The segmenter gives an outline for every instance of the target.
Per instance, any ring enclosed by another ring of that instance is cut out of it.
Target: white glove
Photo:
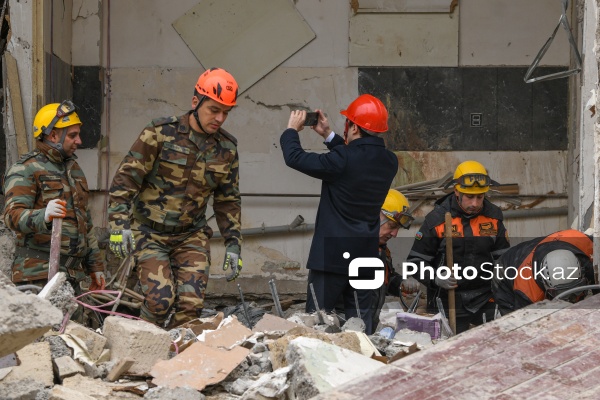
[[[135,249],[135,241],[133,236],[133,232],[129,229],[122,230],[115,230],[111,231],[109,246],[111,250],[117,257],[122,258],[127,256],[131,252]]]
[[[45,209],[44,220],[46,223],[50,223],[53,218],[64,218],[66,215],[66,201],[58,199],[52,199],[48,204]]]
[[[446,279],[442,279],[437,276],[435,278],[435,284],[439,287],[446,290],[454,289],[458,286],[457,283],[457,279],[452,276]]]
[[[416,293],[419,289],[420,287],[420,283],[415,279],[411,277],[408,277],[408,278],[402,281],[400,287],[401,291],[408,294]]]
[[[96,272],[91,272],[89,275],[91,279],[91,283],[89,287],[89,291],[96,290],[104,290],[106,285],[105,276],[104,272],[100,271]]]

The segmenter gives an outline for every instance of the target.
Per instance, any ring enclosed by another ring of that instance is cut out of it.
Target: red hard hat
[[[197,92],[218,102],[227,106],[235,106],[238,93],[238,85],[232,75],[225,70],[220,68],[211,68],[200,75],[195,86]]]
[[[360,127],[368,131],[379,133],[387,132],[388,128],[388,113],[386,108],[382,102],[374,96],[367,94],[362,94],[349,105],[347,109],[340,112],[343,115],[349,120]]]

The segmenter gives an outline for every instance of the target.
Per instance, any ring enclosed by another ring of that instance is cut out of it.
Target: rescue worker
[[[423,224],[417,233],[407,260],[419,266],[418,279],[427,286],[428,312],[437,313],[436,298],[441,298],[448,316],[448,289],[455,289],[456,319],[456,334],[468,329],[470,324],[478,325],[482,323],[484,313],[487,320],[493,319],[495,308],[493,304],[490,279],[486,280],[483,269],[489,269],[488,263],[492,265],[510,246],[507,231],[503,223],[503,215],[501,209],[485,198],[485,193],[489,191],[490,185],[496,183],[491,180],[485,167],[477,161],[465,161],[457,167],[450,185],[454,186],[453,192],[436,201],[434,209],[427,215]],[[453,262],[461,268],[461,272],[469,271],[468,278],[460,273],[456,276],[446,274],[445,212],[450,212],[452,217],[452,240]],[[465,270],[466,267],[474,268],[476,272],[473,277],[472,270]],[[430,273],[427,267],[432,268],[435,273]]]
[[[241,200],[239,190],[239,162],[236,138],[221,127],[237,102],[238,86],[233,76],[223,69],[212,68],[199,75],[191,102],[191,110],[183,115],[155,119],[144,128],[117,170],[110,189],[109,219],[111,231],[110,247],[117,256],[125,258],[133,249],[142,291],[145,299],[141,307],[141,317],[162,327],[173,310],[168,327],[174,327],[198,317],[203,309],[206,286],[209,278],[210,256],[209,240],[214,233],[207,223],[206,212],[209,199],[213,195],[213,208],[218,227],[224,239],[226,252],[223,268],[228,282],[237,278],[242,267],[241,252]]]
[[[373,290],[373,305],[374,309],[373,322],[373,329],[376,329],[379,323],[379,317],[384,304],[386,295],[401,297],[401,292],[409,294],[416,293],[419,289],[420,285],[418,281],[411,277],[405,279],[393,268],[391,253],[387,245],[389,240],[396,237],[400,228],[409,229],[411,224],[414,219],[409,211],[410,207],[409,203],[405,196],[400,192],[394,189],[390,189],[380,212],[379,245],[379,258],[384,262],[385,268],[385,273],[384,284],[381,288]]]
[[[286,129],[281,136],[280,141],[285,162],[290,167],[322,181],[321,192],[314,233],[307,264],[309,270],[306,311],[313,313],[316,309],[310,288],[312,283],[319,308],[331,313],[338,298],[343,296],[346,318],[359,317],[365,322],[367,334],[372,332],[372,289],[356,289],[361,316],[357,313],[354,297],[355,288],[351,286],[349,276],[349,264],[354,259],[364,257],[378,257],[379,211],[398,168],[398,161],[395,154],[386,149],[384,142],[380,135],[388,130],[388,111],[380,100],[368,94],[362,94],[340,113],[346,117],[344,139],[333,132],[325,115],[321,110],[316,110],[319,114],[318,123],[311,128],[325,139],[325,143],[330,151],[324,154],[306,152],[301,146],[298,133],[303,129],[306,116],[306,111],[292,111]],[[361,277],[370,268],[359,268]]]
[[[556,232],[544,237],[539,237],[513,246],[499,259],[497,267],[492,272],[492,288],[494,299],[503,315],[526,306],[546,299],[550,299],[567,290],[594,283],[593,260],[593,241],[589,236],[577,230],[569,229]],[[565,299],[572,302],[576,302],[582,298],[583,293],[576,293]]]
[[[22,156],[6,173],[3,186],[5,197],[4,222],[16,235],[15,258],[12,267],[12,281],[17,284],[34,284],[43,286],[48,280],[49,257],[53,218],[63,218],[59,270],[67,273],[69,280],[79,292],[78,283],[88,275],[92,280],[89,290],[105,289],[105,263],[98,246],[97,238],[93,232],[92,218],[88,204],[89,191],[85,175],[76,160],[75,152],[82,143],[80,136],[82,123],[76,111],[76,106],[69,100],[59,103],[48,104],[39,110],[34,118],[33,131],[35,150]]]

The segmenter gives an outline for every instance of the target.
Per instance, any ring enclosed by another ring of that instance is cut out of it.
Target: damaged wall
[[[238,138],[240,153],[240,185],[243,194],[319,194],[320,182],[285,167],[279,146],[279,136],[286,126],[290,110],[321,108],[327,112],[334,130],[341,134],[344,120],[338,112],[359,94],[359,68],[386,65],[390,68],[421,67],[467,67],[477,69],[528,66],[553,29],[560,14],[560,2],[504,0],[487,1],[465,0],[457,7],[444,13],[426,12],[354,14],[349,2],[325,2],[317,0],[299,0],[292,3],[317,37],[242,93],[224,126]],[[77,150],[83,167],[93,190],[94,223],[106,227],[105,192],[117,167],[139,133],[154,117],[180,115],[189,110],[195,82],[203,67],[171,24],[198,4],[198,0],[182,0],[170,3],[138,0],[122,1],[72,0],[72,63],[75,68],[96,68],[100,79],[94,97],[103,96],[88,112],[101,112],[90,125],[98,125],[103,138],[96,148]],[[438,152],[428,148],[413,152],[395,147],[402,166],[395,181],[402,182],[436,179],[453,170],[459,162],[469,158],[483,161],[494,178],[504,183],[518,183],[522,194],[566,193],[567,152],[560,149],[527,152],[455,151]],[[275,274],[295,280],[303,274],[312,232],[283,235],[247,237],[244,246],[244,275]],[[285,197],[243,196],[243,228],[286,225],[301,214],[307,223],[314,223],[318,197]],[[376,33],[401,26],[399,20],[420,19],[419,32],[398,31],[395,35],[426,37],[431,45],[450,30],[456,48],[449,54],[440,51],[433,58],[421,59],[416,52],[428,43],[410,41],[400,57],[392,57],[398,49],[394,40]],[[508,221],[512,237],[539,236],[568,226],[565,216],[550,218]],[[541,65],[567,67],[569,60],[566,38],[558,36]],[[309,129],[301,131],[302,144],[310,151],[325,151],[321,138]],[[398,258],[412,244],[412,230],[401,232],[402,239],[390,244]],[[211,241],[213,263],[218,265],[223,256],[222,240]],[[545,200],[539,207],[566,206],[567,198]],[[286,41],[285,30],[273,33],[273,40]],[[381,57],[365,56],[376,47]],[[376,24],[356,25],[367,18]],[[210,40],[209,35],[199,35],[197,41]],[[93,73],[88,72],[87,82],[93,82]],[[447,24],[437,24],[440,18],[448,19]],[[238,57],[242,64],[245,58],[242,52]],[[358,45],[364,41],[370,50]]]

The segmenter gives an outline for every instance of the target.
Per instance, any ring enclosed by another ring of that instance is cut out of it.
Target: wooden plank
[[[4,52],[7,71],[7,77],[10,94],[10,100],[13,120],[18,152],[19,156],[24,154],[30,151],[27,141],[27,132],[25,126],[25,124],[19,78],[16,60],[10,53]]]

